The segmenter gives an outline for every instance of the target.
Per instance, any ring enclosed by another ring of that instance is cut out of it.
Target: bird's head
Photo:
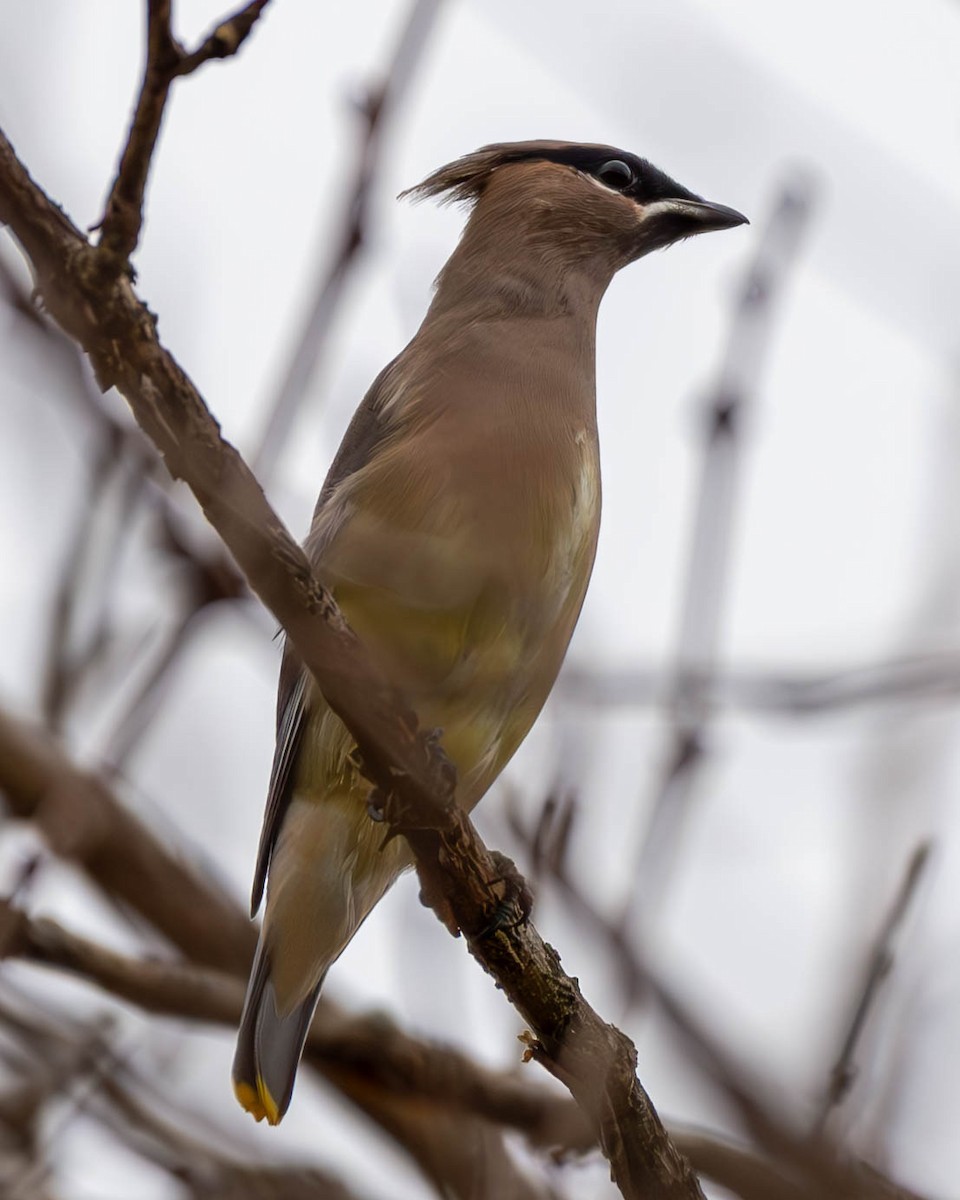
[[[464,202],[474,207],[471,225],[482,227],[487,237],[501,237],[506,243],[531,242],[542,252],[576,260],[592,259],[614,271],[656,249],[700,233],[734,227],[747,222],[747,218],[732,208],[708,202],[679,184],[644,159],[610,146],[546,141],[492,144],[439,169],[405,194],[417,198],[436,196],[447,202]]]

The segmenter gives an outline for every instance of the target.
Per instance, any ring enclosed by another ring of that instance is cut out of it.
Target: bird
[[[740,211],[703,200],[642,158],[611,146],[542,140],[488,145],[437,170],[403,195],[466,204],[470,212],[458,244],[437,278],[431,304],[415,337],[377,376],[351,421],[321,490],[304,548],[313,568],[382,672],[412,706],[423,729],[435,730],[458,773],[456,800],[467,811],[479,802],[527,735],[555,683],[584,600],[597,548],[601,501],[595,386],[595,335],[599,302],[616,272],[644,255],[694,235],[747,223]],[[266,888],[265,912],[239,1029],[232,1079],[237,1099],[258,1120],[279,1123],[291,1101],[298,1064],[325,976],[377,902],[412,859],[402,837],[387,841],[369,812],[371,784],[359,770],[355,743],[289,645],[285,646],[278,685],[276,745],[254,878],[251,915],[257,914]]]

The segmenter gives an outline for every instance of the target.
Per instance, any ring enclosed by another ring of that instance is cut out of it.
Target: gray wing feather
[[[251,899],[251,916],[255,915],[261,903],[270,859],[292,791],[296,761],[307,717],[307,710],[304,700],[307,678],[295,654],[286,647],[281,665],[278,702],[276,744],[268,791],[268,796],[257,856]]]
[[[308,720],[306,700],[308,677],[294,651],[285,645],[278,688],[276,744],[251,896],[251,916],[255,915],[261,903],[271,857],[292,793],[301,743]],[[325,506],[340,483],[369,462],[378,447],[390,434],[391,422],[381,414],[385,394],[389,389],[388,377],[398,360],[398,355],[376,378],[354,415],[328,472],[314,512],[313,525],[316,526]],[[315,566],[319,564],[326,541],[307,538],[308,553]]]
[[[383,414],[384,401],[390,393],[392,381],[389,376],[403,355],[398,355],[377,376],[352,418],[330,467],[318,499],[314,514],[315,520],[339,484],[370,461],[377,447],[389,436],[393,422]]]

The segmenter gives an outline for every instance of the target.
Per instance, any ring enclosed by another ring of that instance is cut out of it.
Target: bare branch
[[[197,1114],[182,1110],[174,1112],[175,1120],[161,1118],[150,1102],[141,1083],[128,1068],[104,1079],[98,1098],[97,1115],[126,1143],[172,1175],[199,1200],[242,1200],[245,1196],[261,1200],[356,1200],[356,1195],[339,1180],[306,1165],[277,1166],[243,1159],[238,1153],[225,1153],[226,1138],[222,1130],[212,1128],[207,1139],[202,1140],[192,1132],[199,1122]]]
[[[488,1070],[452,1048],[408,1037],[381,1014],[366,1018],[345,1014],[326,1001],[318,1010],[306,1046],[306,1060],[328,1077],[349,1068],[371,1083],[510,1126],[525,1134],[533,1145],[584,1151],[594,1146],[579,1111],[571,1102],[521,1079],[515,1074]],[[94,983],[112,995],[149,1012],[235,1027],[241,1012],[244,990],[241,979],[207,968],[152,958],[136,960],[72,933],[51,919],[34,919],[0,899],[0,958],[18,958],[62,970]]]
[[[172,82],[177,76],[188,74],[211,58],[223,58],[236,53],[260,16],[268,0],[255,0],[215,29],[192,54],[185,54],[173,35],[171,27],[172,0],[147,0],[147,37],[146,60],[141,88],[127,140],[99,227],[100,263],[112,271],[122,271],[138,243],[143,221],[144,199],[147,181]]]
[[[0,944],[6,936],[10,954],[22,953],[81,974],[114,993],[151,1011],[237,1024],[256,933],[240,906],[224,898],[189,862],[164,847],[130,815],[102,783],[72,767],[50,739],[0,712],[0,788],[16,815],[34,819],[58,853],[77,859],[109,896],[118,895],[195,961],[226,970],[231,974],[199,973],[190,965],[127,960],[45,923],[32,953],[24,947],[30,926],[8,908]],[[498,1181],[504,1195],[520,1200],[542,1200],[534,1187],[515,1171],[493,1122],[521,1125],[532,1142],[546,1146],[564,1142],[583,1148],[594,1142],[576,1113],[527,1103],[521,1083],[508,1102],[508,1082],[490,1078],[452,1050],[409,1038],[384,1018],[352,1018],[323,996],[311,1035],[310,1059],[342,1093],[402,1146],[444,1195],[473,1200],[479,1162]],[[410,1104],[410,1097],[443,1096],[437,1104]],[[461,1091],[463,1104],[450,1102]]]
[[[731,1102],[765,1157],[798,1186],[806,1200],[822,1200],[826,1197],[848,1200],[921,1200],[916,1194],[901,1187],[868,1165],[844,1156],[828,1138],[810,1135],[784,1113],[783,1109],[707,1032],[687,1006],[659,980],[648,974],[646,981],[660,1007],[680,1034],[692,1057]],[[773,1192],[769,1200],[781,1200],[780,1193]]]
[[[320,278],[302,329],[285,374],[270,405],[260,444],[252,459],[253,470],[263,485],[267,486],[302,403],[343,297],[346,283],[367,236],[370,202],[380,161],[385,125],[414,75],[442,0],[412,0],[407,19],[382,83],[371,88],[359,109],[364,125],[359,141],[355,172],[349,186],[338,233],[332,239],[335,249],[332,261]]]
[[[480,1115],[523,1132],[533,1145],[559,1148],[563,1153],[588,1151],[593,1145],[579,1111],[571,1103],[508,1074],[491,1072],[449,1048],[411,1041],[380,1014],[367,1019],[337,1015],[322,1005],[309,1033],[305,1061],[329,1077],[347,1065],[365,1078],[412,1097]],[[177,963],[132,959],[73,934],[52,920],[31,918],[0,903],[0,954],[67,970],[101,986],[115,996],[155,1013],[235,1026],[242,1005],[243,987],[239,980],[213,971]],[[698,1171],[749,1200],[807,1200],[810,1194],[784,1177],[776,1167],[753,1154],[707,1134],[678,1131],[673,1138]]]
[[[163,117],[170,86],[180,59],[180,53],[171,31],[172,0],[148,0],[146,60],[141,88],[127,140],[100,224],[100,245],[103,262],[109,262],[114,270],[121,270],[138,244],[143,219],[143,206],[147,179]]]
[[[845,1036],[830,1074],[830,1083],[815,1125],[816,1132],[822,1135],[832,1111],[842,1104],[849,1092],[856,1077],[855,1059],[859,1043],[871,1011],[892,968],[894,960],[893,944],[904,921],[930,858],[933,845],[925,840],[912,852],[896,895],[879,931],[867,964]]]
[[[813,1197],[805,1187],[786,1177],[778,1167],[747,1149],[701,1132],[675,1131],[673,1137],[678,1146],[694,1165],[699,1174],[719,1184],[743,1200],[826,1200],[826,1197]]]
[[[672,728],[657,792],[633,877],[641,883],[623,909],[623,924],[631,923],[639,907],[649,910],[652,897],[666,879],[706,742],[708,686],[715,674],[721,611],[726,584],[742,439],[770,337],[775,307],[809,217],[811,201],[809,180],[796,179],[783,188],[744,280],[719,375],[704,408],[704,442],[679,629],[675,651],[670,701]]]
[[[83,1022],[35,995],[13,996],[0,1002],[0,1028],[20,1051],[9,1073],[16,1081],[13,1102],[7,1111],[0,1100],[0,1185],[7,1200],[32,1200],[50,1173],[48,1159],[67,1127],[81,1114],[98,1121],[123,1143],[175,1177],[178,1184],[187,1185],[199,1200],[256,1198],[260,1200],[353,1200],[353,1195],[336,1180],[306,1165],[270,1165],[251,1159],[248,1147],[152,1086],[132,1066],[109,1024],[99,1020]],[[26,1152],[15,1156],[9,1153],[12,1136]]]
[[[14,815],[35,821],[55,853],[81,863],[106,893],[142,915],[192,959],[235,973],[244,973],[249,967],[255,943],[254,929],[239,917],[238,907],[211,882],[203,881],[195,867],[163,847],[137,819],[121,805],[98,778],[75,767],[52,739],[0,710],[0,789]]]
[[[933,654],[907,655],[854,666],[840,666],[827,671],[805,672],[788,664],[756,671],[730,666],[712,673],[709,679],[698,676],[702,702],[708,709],[734,707],[757,714],[817,717],[852,708],[910,701],[954,701],[960,691],[960,653],[947,650]],[[663,672],[652,666],[598,671],[572,663],[566,665],[558,683],[557,694],[567,703],[607,709],[627,709],[659,705],[668,683]],[[688,687],[694,682],[684,680],[682,686]]]
[[[175,72],[179,77],[190,74],[203,64],[214,59],[223,59],[235,55],[249,35],[270,0],[253,0],[212,30],[194,51],[182,55]]]

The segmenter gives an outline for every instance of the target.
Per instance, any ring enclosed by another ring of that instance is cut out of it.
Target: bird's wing
[[[276,743],[251,895],[251,914],[255,915],[261,903],[271,856],[292,794],[301,742],[308,722],[307,694],[309,689],[309,676],[295,652],[285,645],[278,687]],[[390,434],[392,423],[384,413],[385,402],[392,396],[391,372],[396,362],[395,358],[376,378],[351,421],[328,473],[318,500],[310,533],[305,544],[312,564],[321,562],[324,548],[339,525],[331,509],[336,505],[335,493],[341,483],[368,463],[378,448]]]

